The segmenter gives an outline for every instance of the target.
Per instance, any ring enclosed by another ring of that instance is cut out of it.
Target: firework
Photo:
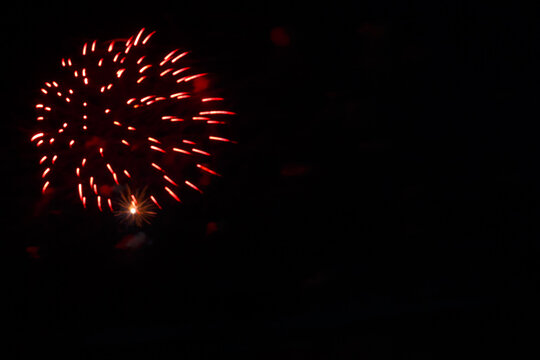
[[[144,28],[128,39],[119,39],[103,42],[95,40],[83,43],[78,54],[60,59],[60,74],[55,78],[45,82],[39,90],[39,100],[35,105],[39,129],[29,139],[37,148],[42,181],[41,190],[45,194],[55,189],[64,189],[86,209],[115,213],[141,225],[165,207],[182,201],[182,194],[186,191],[202,194],[209,177],[221,176],[215,157],[221,146],[236,142],[220,134],[233,113],[225,107],[225,99],[208,89],[209,73],[197,71],[188,51],[184,49],[153,50],[151,43],[156,31],[148,32]]]

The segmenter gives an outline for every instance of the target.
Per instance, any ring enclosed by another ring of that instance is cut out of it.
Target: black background
[[[7,62],[3,70],[2,176],[4,200],[5,294],[10,358],[34,358],[48,353],[83,359],[128,358],[317,358],[442,358],[460,356],[514,355],[528,350],[536,334],[526,326],[535,324],[538,246],[539,189],[538,154],[538,29],[535,8],[463,1],[355,2],[307,2],[184,3],[167,1],[140,3],[99,2],[52,4],[21,1],[4,8],[3,57]],[[114,248],[132,230],[117,226],[112,219],[82,212],[69,203],[61,213],[35,216],[40,184],[37,155],[28,140],[34,125],[34,100],[39,84],[62,56],[81,46],[82,40],[127,37],[143,27],[156,30],[163,41],[193,49],[204,65],[220,76],[220,84],[236,112],[233,129],[239,142],[223,165],[225,175],[198,204],[164,213],[145,229],[146,245],[136,250]],[[270,35],[281,27],[290,43],[276,44]],[[217,231],[207,236],[207,223],[217,223]]]

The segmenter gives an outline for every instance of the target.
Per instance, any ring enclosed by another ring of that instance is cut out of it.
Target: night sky
[[[433,1],[269,2],[229,3],[165,1],[141,3],[100,2],[49,4],[20,1],[3,7],[3,70],[2,163],[4,272],[8,338],[7,359],[40,357],[49,354],[74,359],[184,358],[317,359],[404,358],[417,360],[524,353],[537,337],[525,327],[536,323],[532,304],[537,305],[540,199],[538,103],[539,29],[533,8],[464,1],[446,2]],[[58,69],[58,59],[78,50],[84,41],[127,37],[143,28],[154,30],[162,43],[190,49],[202,67],[216,75],[217,85],[237,115],[232,119],[231,132],[240,143],[228,149],[221,164],[223,178],[216,179],[202,198],[163,212],[142,230],[122,225],[109,215],[82,210],[80,204],[54,199],[54,211],[40,211],[41,185],[39,156],[29,139],[36,127],[34,103],[41,83]]]

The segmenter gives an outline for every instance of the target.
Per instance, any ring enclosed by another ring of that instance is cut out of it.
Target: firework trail
[[[159,54],[150,45],[156,32],[147,32],[144,28],[128,39],[118,39],[105,42],[91,41],[84,43],[76,56],[60,59],[61,75],[44,83],[38,93],[40,98],[35,106],[40,129],[29,138],[39,152],[43,194],[59,188],[68,189],[68,196],[79,202],[85,208],[114,213],[139,223],[172,203],[180,203],[184,191],[203,193],[209,177],[220,177],[219,167],[213,161],[221,146],[234,141],[220,134],[233,113],[224,107],[224,98],[216,96],[208,88],[208,74],[195,71],[189,58],[190,52],[182,49],[169,49]]]

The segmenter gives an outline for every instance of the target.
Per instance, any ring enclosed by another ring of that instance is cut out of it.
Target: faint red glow
[[[26,251],[29,256],[30,257],[34,259],[38,259],[40,258],[39,251],[39,247],[37,246],[28,246],[27,248],[26,246]]]
[[[380,38],[384,35],[385,31],[385,30],[384,26],[378,25],[374,23],[363,23],[361,27],[357,30],[359,34],[360,34],[368,38],[376,39]]]
[[[208,222],[207,225],[206,230],[206,234],[207,236],[218,231],[218,226],[216,222]]]
[[[290,37],[286,31],[283,27],[276,27],[271,30],[270,37],[271,41],[277,46],[285,47],[290,45]]]
[[[199,77],[201,78],[196,78],[194,82],[194,92],[201,92],[207,89],[210,83],[210,81],[205,77]]]

